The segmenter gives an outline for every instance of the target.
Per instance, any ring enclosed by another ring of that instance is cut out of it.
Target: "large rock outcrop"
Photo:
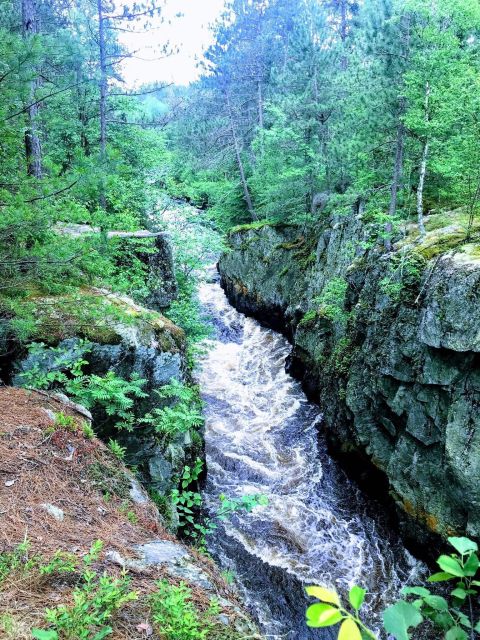
[[[11,382],[15,385],[24,385],[29,383],[22,374],[27,371],[46,371],[62,370],[66,363],[82,358],[88,362],[83,369],[85,373],[103,376],[110,370],[126,380],[134,374],[145,380],[146,397],[136,401],[135,411],[137,416],[161,405],[162,401],[156,391],[174,379],[181,381],[186,377],[185,338],[183,331],[159,313],[135,304],[131,299],[113,294],[105,290],[91,288],[60,296],[39,296],[34,299],[37,314],[36,329],[30,340],[56,349],[36,349],[27,354],[17,346],[18,352],[12,359],[15,364]],[[158,441],[153,427],[137,428],[131,432],[116,429],[111,419],[100,409],[93,411],[97,433],[107,439],[112,436],[128,449],[128,462],[138,468],[139,477],[146,485],[162,494],[168,494],[176,485],[185,461],[196,454],[199,444],[193,443],[189,434],[179,434],[166,446]]]
[[[326,221],[314,236],[303,237],[301,229],[290,226],[266,226],[235,231],[230,238],[231,250],[222,256],[219,265],[223,286],[231,302],[241,310],[286,333],[294,345],[288,367],[301,379],[310,396],[321,404],[330,444],[358,475],[387,479],[389,491],[398,506],[405,534],[419,540],[427,529],[442,536],[463,532],[480,538],[480,252],[475,244],[465,244],[465,231],[458,225],[429,231],[421,242],[411,229],[388,255],[374,237],[374,229],[355,214]],[[433,230],[438,224],[433,215],[428,226]]]

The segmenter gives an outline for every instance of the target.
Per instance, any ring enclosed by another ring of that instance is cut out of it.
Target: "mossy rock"
[[[446,228],[443,228],[436,231],[429,232],[422,241],[414,250],[426,259],[430,260],[451,250],[459,246],[466,238],[466,232],[460,227],[454,226]]]
[[[235,234],[247,232],[253,230],[260,230],[266,227],[281,229],[295,226],[288,223],[269,220],[262,220],[240,225],[238,225],[231,228],[228,233],[230,237]]]
[[[31,339],[49,344],[57,344],[63,340],[75,337],[83,338],[98,344],[113,345],[125,342],[138,343],[148,345],[156,342],[162,351],[177,352],[183,349],[185,340],[183,331],[159,313],[145,309],[127,298],[116,296],[105,290],[91,289],[83,289],[72,294],[57,296],[30,296],[36,306],[36,330]]]

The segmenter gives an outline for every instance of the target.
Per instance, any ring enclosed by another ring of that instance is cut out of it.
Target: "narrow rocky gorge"
[[[427,235],[421,240],[411,226],[401,230],[392,251],[387,252],[378,240],[378,230],[356,211],[348,215],[327,218],[314,235],[306,235],[301,227],[289,225],[251,225],[230,233],[230,249],[219,261],[222,285],[231,303],[241,311],[288,335],[293,347],[287,363],[289,371],[301,379],[309,397],[319,403],[323,416],[321,431],[326,433],[330,446],[360,481],[383,487],[393,499],[404,535],[425,550],[428,531],[432,542],[453,534],[480,535],[479,452],[480,443],[478,405],[480,400],[479,335],[480,260],[477,246],[464,241],[465,235],[452,213],[449,226],[433,214],[427,221]]]

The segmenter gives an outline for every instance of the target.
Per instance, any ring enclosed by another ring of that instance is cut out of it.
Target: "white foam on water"
[[[375,597],[368,602],[372,615],[397,596],[402,583],[416,579],[422,568],[398,543],[393,549],[390,541],[384,541],[375,520],[364,512],[365,500],[328,457],[318,433],[320,409],[308,403],[299,384],[285,373],[285,360],[290,350],[288,342],[280,335],[243,316],[231,307],[218,283],[204,283],[200,289],[200,299],[216,325],[222,328],[218,339],[210,341],[209,348],[202,360],[199,381],[205,402],[206,426],[205,437],[208,473],[205,494],[206,503],[213,511],[220,495],[237,496],[261,492],[269,497],[269,505],[238,515],[222,527],[221,532],[210,540],[211,550],[220,557],[226,555],[221,545],[225,535],[237,541],[246,552],[271,566],[279,568],[303,582],[331,585],[344,592],[354,583],[363,584]],[[254,603],[256,597],[244,586],[247,597]],[[256,612],[265,619],[264,607]]]

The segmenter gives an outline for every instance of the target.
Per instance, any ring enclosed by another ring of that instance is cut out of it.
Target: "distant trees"
[[[248,2],[232,0],[231,13],[217,29],[217,43],[208,53],[211,66],[199,83],[187,92],[188,106],[169,134],[181,161],[173,164],[172,179],[178,192],[210,205],[220,218],[239,221],[253,217],[301,220],[318,216],[317,194],[330,194],[329,207],[349,206],[360,198],[366,202],[366,209],[384,221],[387,235],[395,218],[416,215],[420,233],[424,233],[423,216],[433,205],[460,206],[480,200],[478,164],[479,134],[480,31],[479,4],[473,0],[439,0],[433,4],[415,0],[293,0],[271,0]]]

